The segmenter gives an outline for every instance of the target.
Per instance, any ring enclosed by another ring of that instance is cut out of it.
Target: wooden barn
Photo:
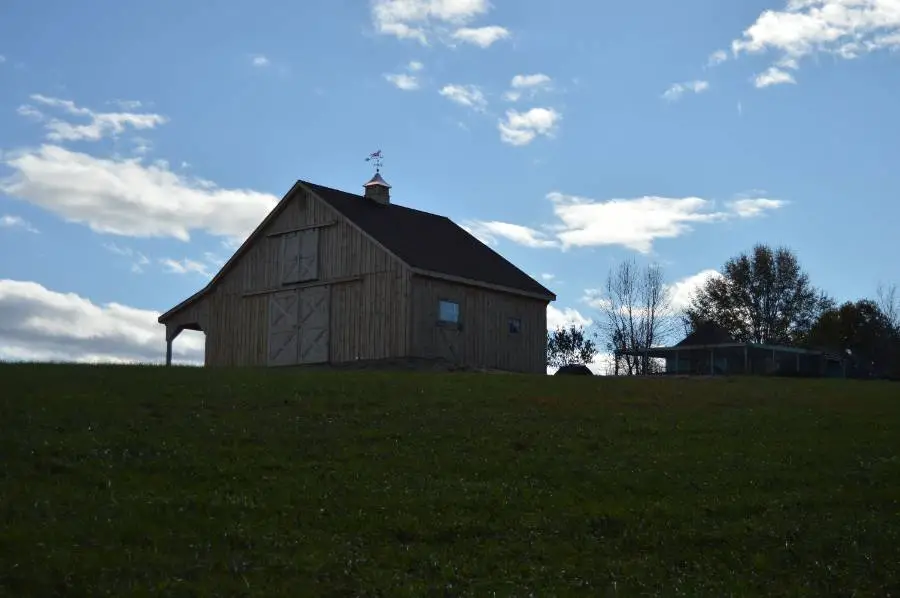
[[[159,317],[159,322],[166,326],[167,364],[171,364],[172,343],[183,329],[204,331],[206,366],[282,366],[380,361],[443,361],[451,365],[529,373],[546,374],[546,308],[556,295],[447,218],[390,203],[390,185],[376,172],[361,196],[299,180],[204,288]]]

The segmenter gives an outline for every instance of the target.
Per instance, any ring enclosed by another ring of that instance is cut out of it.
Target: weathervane
[[[376,167],[376,172],[380,172],[380,168],[382,167],[383,163],[383,157],[382,152],[383,151],[379,150],[367,156],[366,161],[368,162],[372,161]]]

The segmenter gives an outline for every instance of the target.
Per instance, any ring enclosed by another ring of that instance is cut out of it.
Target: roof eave
[[[556,295],[548,290],[547,293],[533,292],[488,282],[476,280],[424,269],[420,268],[411,268],[412,273],[417,275],[444,280],[450,282],[483,288],[490,290],[507,293],[528,298],[551,302],[556,300]]]

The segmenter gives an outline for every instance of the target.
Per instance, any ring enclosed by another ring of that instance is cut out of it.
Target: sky
[[[373,172],[365,157],[381,149],[394,203],[449,216],[558,294],[548,310],[548,325],[596,323],[598,294],[610,269],[626,258],[662,265],[678,305],[730,258],[759,242],[792,247],[814,283],[840,301],[872,295],[878,283],[900,282],[896,237],[900,183],[900,0],[696,0],[611,3],[594,0],[281,0],[208,3],[174,1],[51,3],[9,0],[0,4],[0,360],[161,361],[166,347],[158,315],[202,287],[298,178],[357,193]],[[186,331],[174,344],[176,363],[203,362],[203,334]]]

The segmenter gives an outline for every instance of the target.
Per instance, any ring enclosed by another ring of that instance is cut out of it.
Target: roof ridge
[[[298,181],[305,185],[318,188],[349,195],[364,201],[371,201],[363,195],[324,185],[313,183],[301,179]],[[445,218],[449,220],[451,219],[447,216],[400,204],[394,203],[393,202],[384,206],[379,206],[379,209],[390,208],[401,209],[420,213],[435,217]]]

